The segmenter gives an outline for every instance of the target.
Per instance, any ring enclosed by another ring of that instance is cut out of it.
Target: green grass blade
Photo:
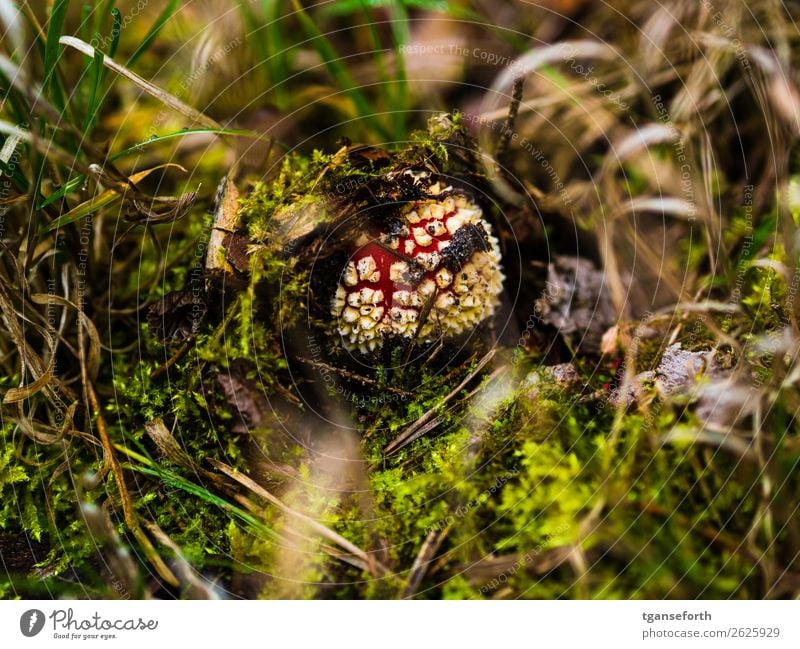
[[[273,539],[280,539],[279,535],[251,514],[205,488],[189,481],[177,474],[162,468],[157,468],[125,463],[124,468],[157,478],[168,486],[179,489],[208,503],[217,506],[236,518]],[[131,455],[135,455],[141,458],[138,454],[127,453]]]
[[[455,13],[456,6],[446,0],[341,0],[334,3],[327,4],[322,11],[325,16],[341,16],[353,13],[366,6],[372,9],[390,8],[400,6],[403,8],[420,9],[433,12],[436,11],[450,13]]]
[[[153,25],[145,37],[127,61],[126,67],[131,67],[139,57],[147,51],[153,41],[161,31],[167,22],[174,14],[178,5],[178,0],[171,0],[155,21]]]
[[[70,180],[66,183],[58,190],[47,197],[44,202],[36,206],[36,210],[41,210],[70,193],[76,190],[82,184],[85,179],[82,175]]]
[[[108,54],[112,59],[115,56],[119,42],[119,37],[122,29],[121,24],[122,20],[120,10],[115,7],[111,9],[112,20],[111,41]]]
[[[59,53],[59,40],[61,36],[68,6],[70,0],[55,0],[48,24],[44,56],[44,80],[43,87],[48,87],[54,75]]]
[[[104,67],[103,62],[103,53],[98,50],[95,50],[93,58],[89,66],[90,89],[87,104],[83,127],[83,135],[84,139],[89,135],[98,110],[100,105],[101,101],[98,97],[98,91]]]
[[[55,0],[48,21],[43,55],[44,73],[42,85],[44,92],[48,92],[53,104],[58,110],[62,118],[68,118],[74,122],[78,121],[75,117],[74,112],[68,104],[66,98],[68,93],[65,92],[62,79],[58,71],[58,64],[60,57],[60,40],[63,31],[69,0]],[[77,150],[78,146],[70,134],[66,136],[71,148]],[[45,169],[41,168],[37,172],[36,191]],[[42,134],[44,134],[46,125],[42,123]]]
[[[122,19],[121,14],[118,8],[111,6],[110,11],[112,18],[112,25],[110,33],[110,42],[108,50],[108,56],[112,58],[115,56],[119,44],[119,40],[122,29]],[[107,76],[108,70],[103,66],[100,75],[100,84],[103,85]],[[113,80],[105,90],[105,96],[109,95],[114,84]],[[109,4],[113,5],[113,0]]]
[[[83,5],[81,15],[79,26],[79,31],[80,37],[88,42],[91,38],[92,35],[89,18],[92,10],[92,5],[87,3]]]
[[[63,118],[68,112],[66,97],[61,77],[58,73],[57,67],[60,56],[60,45],[59,40],[62,34],[69,0],[55,0],[48,24],[44,54],[44,75],[42,87],[45,92],[49,92],[53,103],[57,108]],[[43,170],[40,170],[38,175],[42,176]],[[74,146],[76,142],[72,141],[70,145]]]
[[[78,221],[102,208],[110,205],[117,201],[121,200],[121,195],[111,190],[108,190],[88,200],[62,215],[46,226],[45,231],[51,231],[60,229],[70,224]]]
[[[264,13],[267,34],[266,43],[268,50],[268,62],[271,78],[270,80],[275,92],[275,104],[281,110],[287,107],[289,103],[288,90],[282,82],[290,76],[286,50],[284,43],[281,22],[283,18],[279,0],[261,0]]]
[[[115,160],[135,152],[139,152],[146,146],[151,145],[166,140],[191,134],[203,133],[238,136],[257,137],[256,133],[252,131],[243,129],[209,128],[199,128],[195,129],[186,129],[162,135],[152,137],[148,139],[133,145],[111,156],[110,160]]]
[[[394,42],[395,58],[395,74],[396,78],[392,117],[392,128],[395,139],[399,141],[406,138],[407,131],[406,126],[407,122],[408,102],[408,87],[403,48],[410,40],[410,32],[408,14],[406,7],[402,1],[394,1],[391,8],[391,28]]]
[[[390,97],[391,90],[389,86],[390,82],[385,62],[381,40],[376,27],[375,20],[367,0],[359,0],[366,18],[372,46],[374,59],[379,80],[381,84],[381,91],[384,96],[385,110],[391,110],[393,105]]]
[[[96,34],[102,33],[102,27],[104,19],[111,13],[113,12],[115,4],[115,0],[106,0],[101,4],[99,0],[94,2],[96,9],[93,15],[93,23],[92,32]]]
[[[359,116],[364,118],[379,134],[382,138],[386,139],[390,137],[383,125],[374,117],[374,108],[359,89],[346,66],[340,62],[338,54],[328,38],[324,35],[315,22],[306,12],[298,0],[292,0],[292,4],[304,30],[322,60],[323,64],[336,83],[352,100]]]

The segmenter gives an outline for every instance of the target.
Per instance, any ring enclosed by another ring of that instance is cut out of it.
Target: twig
[[[465,386],[482,371],[485,366],[492,360],[496,353],[496,349],[492,349],[480,360],[477,366],[458,386],[442,399],[441,403],[438,404],[425,413],[384,448],[384,453],[388,455],[406,445],[408,439],[417,431],[428,423],[435,416],[437,411],[458,395]]]
[[[519,77],[514,80],[512,90],[512,98],[509,106],[508,113],[501,129],[501,136],[496,148],[495,155],[496,160],[501,161],[506,155],[512,135],[523,93],[524,77]]]
[[[421,437],[429,433],[439,426],[445,419],[443,416],[439,416],[418,430],[398,448],[394,452],[412,443]],[[505,372],[509,366],[503,366],[498,368],[488,376],[485,382],[480,385],[467,394],[463,401],[467,401],[473,397],[486,385]]]
[[[172,551],[175,556],[175,561],[177,568],[183,579],[184,583],[188,584],[189,588],[188,596],[192,599],[216,600],[220,599],[212,584],[204,579],[187,560],[180,547],[154,522],[148,520],[145,525],[156,540]]]
[[[179,586],[179,582],[155,549],[150,540],[143,531],[136,516],[125,481],[121,466],[115,455],[113,447],[97,396],[88,372],[85,345],[86,331],[89,327],[88,319],[83,311],[79,306],[78,317],[78,346],[81,377],[84,389],[84,396],[88,403],[90,416],[93,412],[97,429],[104,452],[104,463],[112,472],[121,500],[124,520],[127,526],[141,545],[145,555],[164,581],[174,587]]]
[[[441,530],[432,530],[428,535],[423,543],[410,571],[407,584],[402,594],[402,598],[407,599],[413,597],[431,565],[438,551],[450,530],[451,526],[448,526]]]
[[[405,397],[412,397],[413,393],[391,386],[379,386],[378,382],[370,378],[345,369],[340,367],[337,367],[321,361],[299,357],[300,361],[313,366],[319,369],[324,369],[350,380],[356,381],[364,385],[370,385],[399,395]]]
[[[149,378],[152,380],[156,379],[164,373],[173,365],[184,356],[189,349],[192,342],[193,342],[193,338],[184,343],[167,361],[151,372]]]

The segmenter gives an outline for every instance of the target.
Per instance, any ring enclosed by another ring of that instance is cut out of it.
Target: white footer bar
[[[45,601],[0,601],[0,646],[17,648],[108,646],[116,649],[162,647],[217,647],[223,649],[258,647],[321,647],[325,649],[425,649],[431,647],[475,648],[565,646],[608,647],[717,647],[800,648],[800,601],[620,601],[570,601],[443,602],[243,601]]]

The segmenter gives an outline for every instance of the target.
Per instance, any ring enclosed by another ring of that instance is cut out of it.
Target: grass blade
[[[110,160],[115,160],[135,152],[139,152],[145,147],[159,142],[186,135],[197,134],[210,134],[225,135],[258,138],[258,134],[253,131],[244,129],[231,129],[219,127],[221,128],[208,128],[186,129],[162,135],[152,137],[148,139],[133,145],[111,156]]]
[[[384,51],[371,9],[367,0],[359,0],[366,18],[366,22],[371,41],[376,69],[380,83],[380,86],[385,98],[385,110],[391,110],[393,106],[391,99],[390,85],[390,81],[385,62]]]
[[[340,58],[329,40],[318,27],[316,23],[306,12],[298,0],[292,0],[292,4],[299,20],[326,68],[336,83],[352,101],[359,116],[363,118],[386,140],[390,137],[386,130],[374,116],[374,108],[358,88],[347,67],[340,62]]]
[[[112,20],[111,41],[109,49],[109,56],[113,58],[115,56],[119,42],[119,38],[121,31],[121,14],[118,8],[115,7],[111,9]]]
[[[114,448],[140,464],[128,463],[122,466],[124,468],[157,478],[169,486],[179,489],[208,503],[219,507],[248,525],[274,539],[280,539],[279,535],[248,512],[233,504],[202,486],[194,483],[180,475],[154,463],[147,457],[126,446],[114,443]]]
[[[36,206],[36,210],[41,210],[74,191],[82,184],[85,179],[85,176],[79,176],[70,180],[66,183],[58,190],[48,196],[44,202]]]
[[[96,50],[92,61],[89,67],[90,90],[85,113],[83,128],[84,140],[88,136],[100,105],[101,101],[98,100],[98,89],[100,84],[103,68],[103,55],[100,51]]]
[[[395,58],[395,70],[396,84],[392,115],[392,126],[395,137],[398,141],[404,139],[407,131],[406,126],[406,119],[408,107],[408,88],[403,48],[410,39],[410,33],[407,8],[402,1],[397,1],[392,4],[391,16],[391,28],[394,42]]]
[[[55,0],[48,24],[44,56],[44,80],[43,85],[46,89],[54,75],[59,51],[59,42],[63,28],[69,1],[70,0]]]
[[[129,58],[126,64],[129,67],[133,66],[137,59],[147,51],[153,41],[176,11],[178,4],[178,0],[170,0],[169,3],[157,18],[149,31],[140,44]]]
[[[262,4],[266,23],[268,56],[267,60],[271,76],[270,82],[275,91],[275,102],[279,109],[283,110],[289,103],[288,91],[282,81],[290,77],[289,67],[287,59],[286,49],[284,45],[280,22],[283,17],[279,0],[262,0]]]

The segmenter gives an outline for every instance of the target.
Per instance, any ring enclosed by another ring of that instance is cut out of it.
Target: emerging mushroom
[[[331,306],[332,315],[336,318],[336,329],[346,350],[366,353],[380,349],[388,339],[407,338],[426,343],[460,334],[494,314],[502,287],[503,276],[498,241],[493,235],[490,224],[482,218],[482,210],[467,193],[447,187],[438,181],[425,188],[424,198],[406,203],[383,230],[361,235],[342,273]]]

